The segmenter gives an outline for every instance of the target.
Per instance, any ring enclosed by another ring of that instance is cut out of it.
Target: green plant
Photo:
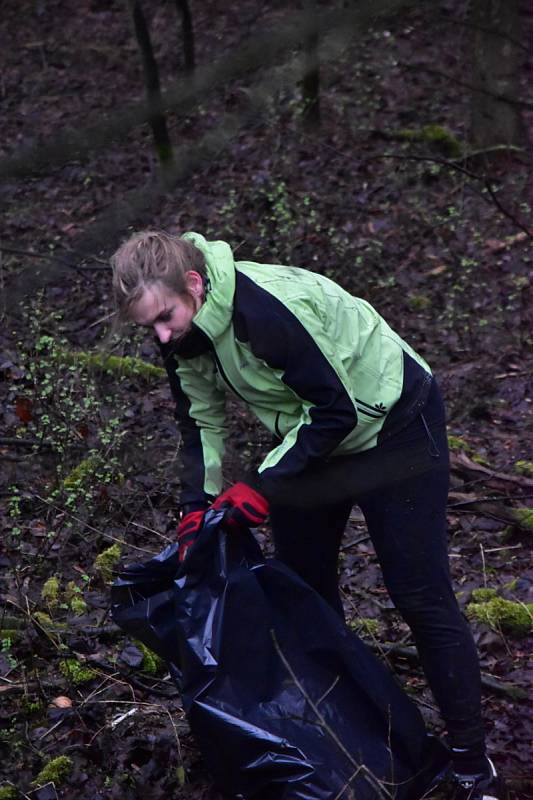
[[[516,508],[511,511],[513,515],[520,526],[529,531],[533,531],[533,508],[521,507],[523,508]]]
[[[448,446],[451,451],[463,451],[466,453],[470,453],[474,452],[474,448],[462,437],[451,434],[448,434]]]
[[[514,465],[514,468],[517,473],[522,474],[528,476],[533,476],[533,462],[525,460],[517,460]]]
[[[94,564],[94,568],[100,575],[105,582],[110,582],[113,578],[113,571],[121,558],[121,547],[119,543],[116,543],[111,546],[100,553],[96,558]]]
[[[142,670],[148,674],[155,676],[167,671],[166,662],[140,641],[135,641],[136,647],[143,653]]]
[[[360,634],[366,634],[372,637],[376,637],[380,631],[380,624],[377,619],[364,617],[356,617],[350,624],[351,628]]]
[[[60,672],[74,685],[79,685],[90,681],[94,679],[97,673],[92,669],[81,664],[75,659],[67,659],[60,662],[59,667]]]
[[[507,600],[499,597],[494,597],[485,602],[467,604],[466,610],[468,615],[483,622],[496,631],[522,636],[528,635],[533,628],[533,604],[525,604]]]
[[[256,248],[256,252],[264,252],[265,243],[270,243],[273,247],[272,254],[274,258],[282,263],[291,264],[294,241],[294,233],[297,223],[297,214],[294,206],[291,201],[287,186],[284,180],[278,180],[260,191],[260,201],[265,209],[259,219],[258,230],[261,241]]]
[[[65,782],[71,773],[73,768],[73,762],[71,758],[67,756],[60,756],[51,760],[41,769],[36,778],[32,781],[32,785],[40,786],[50,782],[54,783],[56,787]]]
[[[0,637],[1,641],[0,651],[6,660],[10,668],[13,669],[17,667],[17,661],[14,657],[11,651],[13,640],[13,634],[19,632],[14,632],[10,630],[3,630]]]
[[[41,591],[41,597],[50,609],[57,607],[59,600],[59,579],[55,576],[51,576],[44,584]]]
[[[124,430],[116,405],[116,399],[106,393],[104,376],[113,375],[114,379],[159,379],[165,374],[164,370],[132,357],[109,356],[105,353],[73,352],[61,332],[62,320],[60,314],[47,312],[38,300],[27,313],[27,322],[32,342],[31,350],[20,343],[21,359],[26,367],[21,392],[28,400],[31,410],[25,424],[29,433],[33,434],[38,443],[45,442],[53,461],[49,470],[48,499],[69,511],[78,513],[96,490],[101,494],[101,487],[122,478],[119,456]],[[19,524],[13,533],[19,530],[21,512],[20,491],[13,486],[8,514]],[[70,519],[64,526],[72,526]]]
[[[431,124],[418,129],[400,129],[396,134],[397,137],[406,141],[419,142],[426,142],[433,146],[444,155],[450,158],[460,158],[462,154],[462,146],[458,139],[447,129],[442,126],[435,124]]]
[[[497,597],[497,590],[493,588],[482,587],[472,590],[472,598],[476,603],[485,602]]]
[[[87,613],[88,607],[86,602],[83,597],[82,589],[75,584],[74,580],[67,583],[65,591],[65,598],[68,603],[70,609],[77,617]]]

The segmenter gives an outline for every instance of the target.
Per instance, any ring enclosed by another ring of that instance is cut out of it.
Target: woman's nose
[[[166,326],[160,323],[156,323],[154,326],[155,333],[161,343],[163,344],[167,343],[170,339],[171,333],[170,329]]]

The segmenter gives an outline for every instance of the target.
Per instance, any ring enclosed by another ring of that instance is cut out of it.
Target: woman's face
[[[130,315],[133,322],[142,326],[152,328],[155,334],[161,343],[166,343],[170,341],[177,341],[190,330],[192,319],[203,303],[203,285],[201,277],[198,273],[191,271],[186,274],[187,282],[191,294],[178,294],[159,282],[151,284],[145,288],[139,300],[131,306]]]

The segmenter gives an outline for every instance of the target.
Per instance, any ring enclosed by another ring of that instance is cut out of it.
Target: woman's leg
[[[349,500],[343,503],[329,506],[307,509],[273,505],[270,514],[276,557],[288,566],[312,587],[344,618],[344,614],[338,586],[338,555],[343,534],[353,503]]]
[[[404,479],[368,493],[358,501],[366,520],[391,598],[412,631],[426,677],[447,725],[450,742],[455,751],[454,763],[459,772],[482,771],[484,763],[484,729],[481,717],[481,683],[477,653],[470,629],[459,608],[452,588],[447,551],[446,508],[449,480],[446,431],[442,422],[428,428],[424,420],[419,423],[428,438],[428,444],[437,455],[435,469],[409,477],[409,447],[405,448]]]

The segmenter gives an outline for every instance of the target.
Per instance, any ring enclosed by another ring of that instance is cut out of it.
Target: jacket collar
[[[235,273],[235,265],[232,250],[226,242],[220,241],[214,241],[208,242],[201,234],[190,232],[183,235],[183,238],[193,243],[204,254],[208,276],[208,285],[204,302],[199,310],[194,316],[193,321],[196,326],[214,340],[221,336],[230,325],[232,317],[236,278]]]

